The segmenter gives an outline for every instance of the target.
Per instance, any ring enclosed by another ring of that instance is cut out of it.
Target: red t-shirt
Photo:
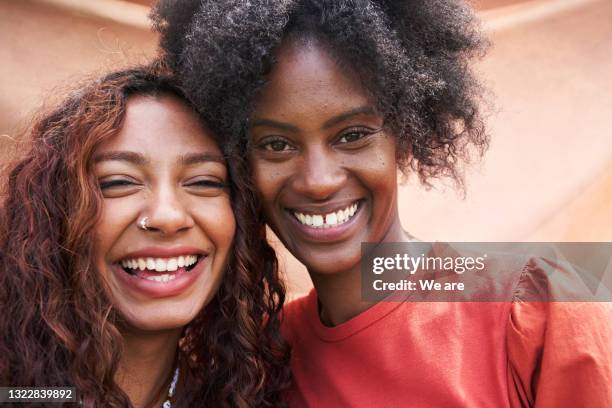
[[[283,332],[292,346],[292,365],[294,383],[288,398],[291,407],[540,407],[612,407],[612,303],[564,303],[524,302],[521,297],[537,279],[529,278],[541,270],[535,260],[529,265],[508,274],[512,298],[506,302],[380,302],[352,319],[335,327],[325,327],[319,319],[317,295],[313,289],[310,294],[287,305],[284,313]]]

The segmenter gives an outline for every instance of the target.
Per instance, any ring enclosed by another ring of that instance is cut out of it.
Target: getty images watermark
[[[361,282],[363,299],[369,301],[513,301],[517,300],[550,302],[559,301],[612,301],[612,243],[467,243],[408,242],[404,243],[362,244]]]

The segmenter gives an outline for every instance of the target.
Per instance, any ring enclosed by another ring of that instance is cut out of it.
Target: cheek
[[[284,180],[288,178],[292,171],[289,165],[285,163],[273,163],[254,160],[252,164],[255,186],[261,201],[266,208],[269,208],[276,199],[278,199]]]
[[[124,198],[118,198],[114,199],[104,199],[102,203],[102,208],[100,218],[97,223],[95,229],[95,235],[96,239],[95,246],[95,250],[97,261],[103,261],[113,247],[120,239],[123,232],[128,228],[130,224],[136,220],[138,214],[134,210],[135,207],[131,200]]]
[[[356,155],[350,159],[351,161],[350,166],[361,182],[376,198],[385,198],[389,199],[396,194],[397,188],[397,175],[398,171],[395,153],[395,146],[391,137],[386,138],[382,138],[362,155]]]
[[[395,141],[394,137],[390,136],[385,136],[378,139],[373,160],[372,165],[381,176],[384,174],[387,178],[391,178],[395,179],[397,175],[397,163]]]
[[[228,197],[218,197],[217,199],[211,200],[206,200],[206,203],[201,203],[195,206],[197,212],[195,213],[198,220],[198,224],[202,227],[204,233],[215,246],[218,253],[225,257],[233,241],[236,227],[236,220]]]

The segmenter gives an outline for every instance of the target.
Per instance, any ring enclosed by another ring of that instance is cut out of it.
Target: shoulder
[[[609,260],[607,254],[587,253],[590,247],[574,243],[550,245],[546,243],[518,243],[514,244],[496,243],[476,243],[470,246],[442,244],[435,244],[431,252],[434,257],[446,259],[455,259],[455,270],[436,277],[443,280],[463,282],[466,290],[449,300],[477,301],[528,302],[573,302],[612,301],[612,295],[607,287],[601,283]]]
[[[311,288],[311,291],[306,295],[297,298],[291,301],[283,307],[282,313],[281,328],[284,336],[288,339],[292,337],[298,332],[304,329],[308,324],[308,320],[312,318],[311,314],[316,314],[317,308],[317,299],[315,290]]]
[[[549,406],[612,406],[612,392],[609,388],[609,381],[612,376],[612,367],[608,341],[612,335],[612,302],[602,300],[610,299],[593,285],[593,281],[580,267],[557,257],[550,258],[534,257],[527,260],[523,267],[519,281],[516,286],[507,324],[506,344],[508,356],[508,374],[510,397],[514,406],[536,405]]]
[[[555,252],[546,257],[537,256],[529,258],[522,268],[520,278],[516,285],[513,301],[527,302],[612,302],[612,295],[609,289],[604,284],[600,275],[604,272],[605,266],[598,266],[593,264],[592,257],[587,257],[589,262],[569,260],[561,252]]]

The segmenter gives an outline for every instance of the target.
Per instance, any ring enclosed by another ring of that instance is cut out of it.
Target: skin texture
[[[384,129],[382,116],[376,113],[372,103],[352,72],[339,67],[326,48],[315,42],[287,42],[278,50],[276,65],[268,77],[269,81],[257,100],[255,110],[250,120],[251,158],[257,188],[263,203],[263,209],[268,223],[286,246],[308,268],[323,306],[323,314],[331,325],[344,321],[369,307],[359,299],[359,264],[361,257],[361,242],[403,241],[408,238],[401,228],[397,205],[397,171],[395,138]],[[293,212],[320,214],[338,210],[359,201],[359,209],[348,228],[330,238],[317,236],[297,222]]]
[[[235,224],[227,190],[210,183],[225,185],[227,176],[224,162],[208,160],[189,165],[181,163],[181,157],[188,154],[207,154],[222,158],[220,151],[211,137],[206,135],[193,112],[176,99],[169,97],[152,98],[134,97],[128,104],[124,126],[117,136],[101,146],[94,156],[101,157],[110,152],[125,151],[142,154],[146,162],[142,164],[113,159],[97,161],[95,171],[104,194],[103,213],[97,228],[96,266],[109,282],[116,306],[129,327],[144,330],[156,330],[181,327],[190,322],[214,294],[221,280],[234,233]],[[168,248],[183,246],[193,247],[208,254],[205,271],[191,287],[176,296],[149,298],[126,287],[118,278],[117,268],[112,266],[130,253],[149,246],[156,246]],[[144,216],[148,216],[148,232],[138,228],[137,221]],[[112,181],[122,181],[124,185],[107,185]]]
[[[125,339],[125,350],[116,379],[135,404],[144,403],[167,379],[175,357],[177,344],[183,329],[214,296],[223,276],[226,262],[235,232],[235,222],[226,186],[227,171],[220,151],[213,139],[202,127],[192,110],[175,97],[163,96],[157,98],[134,96],[128,102],[124,125],[118,135],[102,144],[94,154],[95,172],[100,184],[103,196],[102,214],[96,228],[95,265],[109,286],[115,307],[123,319],[120,329]],[[171,248],[190,247],[209,255],[202,261],[203,269],[192,283],[179,293],[152,296],[125,284],[126,279],[140,279],[128,275],[117,263],[128,255],[145,247]],[[141,155],[139,161],[118,157],[117,152],[128,152]],[[141,230],[136,223],[143,216],[149,216],[148,230]],[[188,155],[208,156],[188,164],[184,159]]]

